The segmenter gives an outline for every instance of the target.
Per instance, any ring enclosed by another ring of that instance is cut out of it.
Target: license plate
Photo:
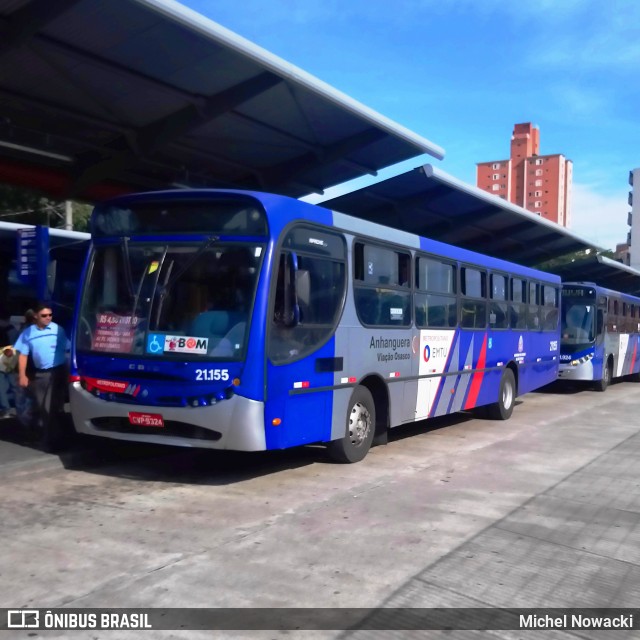
[[[164,422],[161,414],[144,413],[134,412],[129,412],[129,421],[132,425],[148,427],[164,427]]]

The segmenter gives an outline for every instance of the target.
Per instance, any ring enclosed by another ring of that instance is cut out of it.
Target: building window
[[[535,203],[534,201],[534,206],[536,209],[541,207],[543,202],[537,201]]]
[[[498,174],[493,174],[492,177],[493,180],[497,180],[500,179],[500,175]]]
[[[534,197],[538,197],[542,196],[542,192],[540,191],[535,191],[534,195],[536,196]]]
[[[535,186],[538,187],[538,186],[542,186],[543,182],[542,180],[536,180],[535,182]]]
[[[498,191],[500,189],[500,185],[496,184],[493,184],[491,188],[494,191]]]
[[[536,176],[540,176],[543,175],[543,170],[541,169],[537,169],[535,173]]]
[[[495,163],[492,165],[492,169],[495,170],[500,168],[501,167],[500,163]]]
[[[539,158],[535,160],[535,164],[538,165],[542,165],[544,161],[544,159]]]

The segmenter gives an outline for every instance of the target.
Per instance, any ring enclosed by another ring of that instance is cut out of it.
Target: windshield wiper
[[[184,273],[188,271],[203,254],[206,251],[219,240],[219,236],[212,236],[207,238],[190,259],[186,261],[184,265],[179,269],[177,271],[169,281],[161,287],[159,294],[160,301],[162,302],[171,289]]]
[[[121,241],[121,246],[124,258],[124,262],[125,278],[128,291],[131,298],[135,298],[135,294],[132,274],[131,272],[130,259],[129,246],[128,248],[129,238],[124,236]]]

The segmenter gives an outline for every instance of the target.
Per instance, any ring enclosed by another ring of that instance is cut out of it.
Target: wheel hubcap
[[[356,446],[361,445],[366,439],[371,428],[371,416],[365,405],[361,403],[355,403],[352,408],[349,418],[349,435],[351,443]]]
[[[503,401],[503,405],[505,409],[509,409],[513,401],[513,389],[510,384],[506,384],[503,390],[503,395],[502,399]]]

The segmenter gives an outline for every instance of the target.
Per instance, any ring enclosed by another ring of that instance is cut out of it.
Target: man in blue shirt
[[[62,432],[59,420],[65,397],[65,387],[67,383],[66,358],[67,337],[63,328],[52,321],[52,309],[45,303],[39,303],[35,308],[35,323],[25,328],[14,345],[18,354],[18,379],[20,387],[27,388],[32,395],[36,405],[36,427],[44,451],[53,451],[60,445]],[[31,377],[27,377],[27,364],[30,355],[36,370]]]

